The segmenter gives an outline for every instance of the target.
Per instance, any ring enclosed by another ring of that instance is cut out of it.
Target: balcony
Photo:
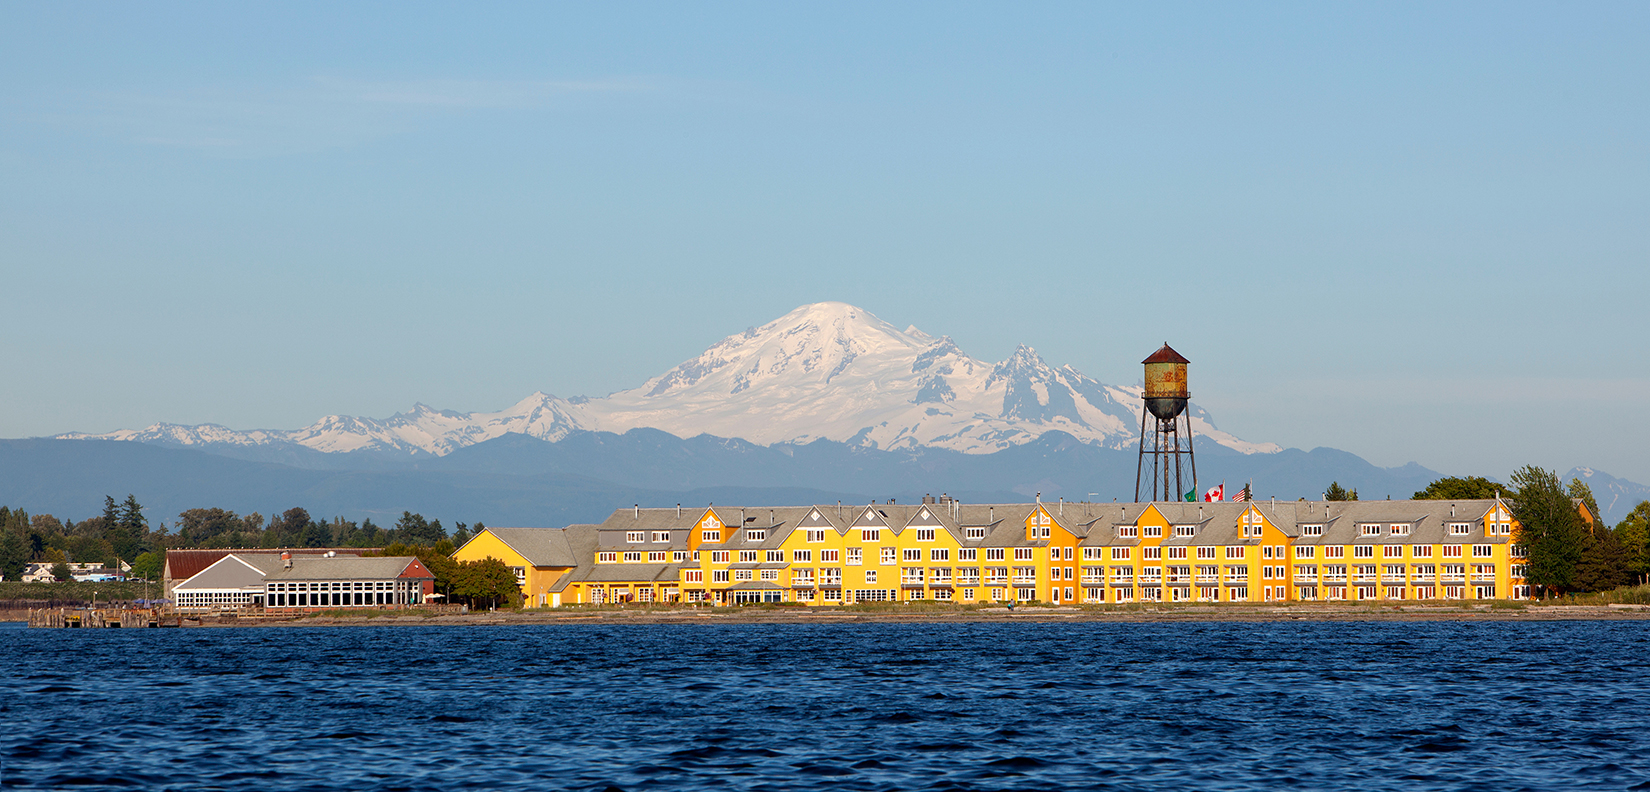
[[[1084,585],[1090,585],[1092,586],[1105,584],[1106,580],[1105,575],[1083,575],[1080,582]]]
[[[1322,578],[1322,582],[1326,584],[1345,584],[1348,579],[1346,573],[1325,573]]]
[[[1224,585],[1233,586],[1238,586],[1247,585],[1249,581],[1247,575],[1236,576],[1232,575],[1228,575],[1223,580]]]
[[[1315,584],[1318,580],[1318,575],[1315,573],[1305,573],[1297,572],[1294,577],[1296,584]]]
[[[1006,586],[1008,582],[1008,577],[992,576],[984,577],[984,585],[991,586]]]
[[[817,586],[821,587],[840,588],[842,585],[842,578],[838,576],[823,576],[819,578]]]
[[[1410,577],[1413,582],[1420,583],[1432,583],[1437,577],[1435,573],[1427,572],[1413,572]]]
[[[1378,582],[1379,578],[1378,574],[1362,573],[1354,573],[1352,577],[1353,582],[1358,583],[1374,583]]]
[[[814,588],[814,580],[811,578],[806,578],[804,579],[794,579],[791,583],[792,588]]]
[[[1465,574],[1461,573],[1443,573],[1438,576],[1441,583],[1464,583],[1466,578]]]
[[[1183,586],[1191,584],[1192,576],[1188,574],[1170,574],[1165,576],[1166,582],[1172,585],[1178,584]]]
[[[1493,572],[1486,573],[1480,572],[1474,572],[1471,576],[1472,582],[1494,582],[1496,579],[1496,574]]]
[[[1220,577],[1218,574],[1210,575],[1200,574],[1195,576],[1196,583],[1203,585],[1214,585],[1220,583]]]
[[[1019,575],[1013,577],[1013,583],[1016,585],[1035,585],[1037,581],[1036,575],[1026,576],[1017,576]]]
[[[1401,585],[1406,582],[1406,578],[1404,574],[1401,573],[1397,574],[1382,574],[1381,578],[1381,582],[1387,584],[1396,584]]]
[[[959,586],[976,586],[980,585],[980,578],[976,577],[958,577],[955,583]]]

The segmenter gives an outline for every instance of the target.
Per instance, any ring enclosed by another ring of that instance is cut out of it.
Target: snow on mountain
[[[238,432],[214,425],[188,427],[166,424],[100,435],[70,434],[59,437],[133,440],[174,445],[291,443],[326,452],[373,450],[439,455],[514,431],[553,441],[579,429],[619,432],[648,426],[687,438],[701,434],[741,438],[758,444],[803,443],[822,438],[885,449],[939,447],[971,453],[988,453],[1026,442],[1055,429],[1090,443],[1121,449],[1138,442],[1141,406],[1138,389],[1104,385],[1067,366],[1053,368],[1030,347],[1020,346],[1007,360],[992,365],[966,355],[948,336],[934,337],[912,327],[901,330],[852,305],[829,302],[803,306],[768,324],[732,336],[639,387],[600,398],[566,400],[538,392],[499,413],[461,413],[418,406],[384,420],[331,415],[303,430]],[[1245,442],[1213,427],[1204,411],[1192,407],[1193,432],[1247,454],[1278,452],[1275,444]]]

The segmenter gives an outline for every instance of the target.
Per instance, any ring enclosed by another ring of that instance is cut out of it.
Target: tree
[[[1590,522],[1590,526],[1602,518],[1596,500],[1590,486],[1578,478],[1573,478],[1568,486],[1568,495],[1573,501],[1578,500],[1587,507]]]
[[[1519,524],[1518,544],[1523,547],[1528,557],[1526,578],[1531,585],[1557,594],[1576,588],[1576,567],[1588,538],[1586,527],[1557,474],[1534,466],[1525,466],[1511,476],[1513,515]]]
[[[461,546],[468,541],[471,537],[467,524],[459,521],[456,525],[456,529],[451,539],[454,546]]]
[[[1325,493],[1325,500],[1330,501],[1354,501],[1358,500],[1358,494],[1356,489],[1349,491],[1344,488],[1335,480],[1327,489]]]
[[[1637,577],[1640,582],[1644,582],[1650,575],[1650,501],[1641,501],[1615,528],[1614,533],[1617,540],[1622,544],[1629,572]]]
[[[1631,574],[1626,550],[1607,527],[1600,527],[1587,536],[1576,565],[1575,586],[1579,591],[1606,591],[1628,584]]]
[[[135,578],[152,581],[160,581],[163,575],[164,565],[164,552],[151,551],[140,554],[132,563],[131,575]]]
[[[0,529],[0,574],[7,580],[15,581],[20,579],[26,564],[31,556],[28,543],[21,532],[8,528]]]
[[[425,520],[422,515],[404,511],[394,530],[395,540],[409,544],[432,545],[445,538],[446,534],[438,520],[431,522]]]
[[[51,568],[51,572],[55,581],[67,581],[72,579],[72,573],[68,565],[63,562],[57,562]]]
[[[472,607],[479,608],[500,605],[513,607],[519,604],[521,593],[514,572],[500,560],[489,557],[478,561],[459,563],[452,587],[453,596],[467,601]]]
[[[1483,477],[1445,477],[1430,483],[1424,490],[1414,493],[1413,500],[1468,500],[1491,499],[1506,491],[1507,487]]]

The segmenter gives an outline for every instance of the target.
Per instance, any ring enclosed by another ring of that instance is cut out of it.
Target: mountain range
[[[861,501],[946,493],[969,500],[1131,500],[1141,413],[1140,388],[1102,384],[1069,366],[1053,367],[1025,345],[997,364],[969,357],[948,337],[895,327],[850,304],[818,302],[728,338],[637,388],[593,398],[534,394],[503,411],[462,413],[423,406],[383,419],[335,415],[298,430],[236,430],[216,425],[157,424],[144,429],[0,442],[0,502],[80,517],[101,506],[103,495],[133,492],[162,517],[201,505],[269,513],[300,504],[319,514],[392,519],[405,509],[454,520],[546,526],[598,520],[620,505]],[[1190,408],[1201,484],[1252,482],[1257,497],[1316,498],[1334,480],[1368,498],[1405,498],[1441,475],[1418,465],[1382,469],[1344,451],[1286,449],[1225,434],[1195,402]],[[1589,469],[1569,473],[1592,483],[1607,519],[1617,520],[1650,490]]]

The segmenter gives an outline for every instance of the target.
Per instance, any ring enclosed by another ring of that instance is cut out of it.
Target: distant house
[[[278,560],[283,553],[289,553],[296,557],[307,556],[323,556],[327,554],[358,556],[368,552],[376,552],[378,548],[261,548],[245,549],[222,548],[218,549],[172,549],[166,551],[163,573],[163,588],[165,597],[171,600],[174,587],[180,582],[189,579],[232,553],[248,560],[267,557]]]
[[[415,557],[375,557],[324,556],[320,557],[290,557],[264,577],[262,601],[267,608],[281,610],[314,610],[318,609],[404,607],[421,605],[433,591],[434,575]]]
[[[593,553],[594,525],[575,525],[565,529],[537,528],[485,528],[453,553],[454,560],[472,562],[491,557],[501,561],[513,570],[527,607],[557,607],[561,605],[560,594],[572,572],[580,565],[578,559]]]
[[[266,554],[253,554],[245,557],[230,553],[188,579],[179,582],[172,588],[172,599],[178,611],[189,612],[236,610],[260,608],[264,605],[265,577],[271,571],[279,567],[280,559]]]

